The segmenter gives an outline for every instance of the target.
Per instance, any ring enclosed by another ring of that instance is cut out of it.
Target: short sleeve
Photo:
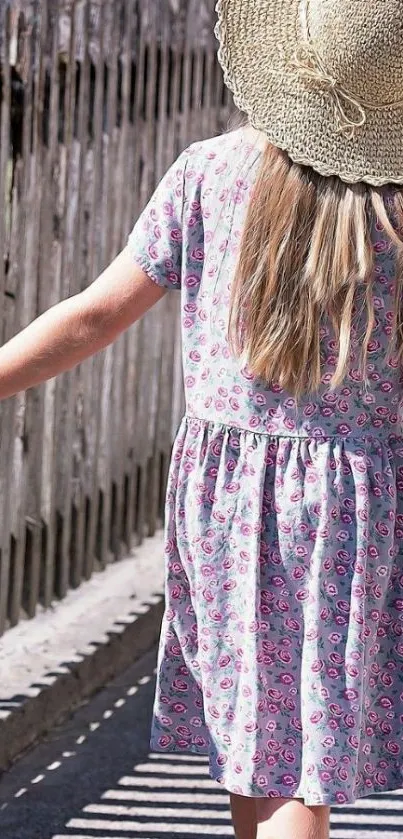
[[[188,155],[185,151],[169,170],[160,183],[150,201],[135,225],[127,243],[134,260],[157,285],[169,289],[180,289],[182,272],[183,226],[183,217],[185,197],[185,180]]]

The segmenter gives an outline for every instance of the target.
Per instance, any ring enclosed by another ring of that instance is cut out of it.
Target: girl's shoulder
[[[214,176],[218,176],[224,172],[238,166],[240,161],[251,155],[259,156],[264,146],[264,139],[260,133],[249,126],[245,126],[236,130],[225,133],[215,137],[193,143],[185,152],[188,174],[189,176],[211,172]]]

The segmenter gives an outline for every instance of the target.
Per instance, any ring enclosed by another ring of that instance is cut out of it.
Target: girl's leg
[[[232,816],[236,839],[256,839],[257,833],[256,799],[243,797],[238,795],[230,795]]]
[[[256,799],[257,829],[257,839],[296,839],[329,839],[330,821],[330,808],[325,806],[307,807],[302,800],[290,799]]]
[[[325,806],[307,807],[302,800],[285,799],[248,798],[236,795],[231,795],[231,807],[236,839],[286,839],[329,839],[330,808]]]

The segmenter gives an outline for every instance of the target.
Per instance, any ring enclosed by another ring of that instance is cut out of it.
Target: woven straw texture
[[[253,127],[264,132],[272,144],[286,151],[296,163],[310,166],[324,176],[336,175],[350,184],[363,181],[375,186],[391,183],[403,184],[403,0],[217,0],[218,20],[216,34],[220,42],[219,57],[224,70],[226,83],[233,93],[237,106],[247,114]]]

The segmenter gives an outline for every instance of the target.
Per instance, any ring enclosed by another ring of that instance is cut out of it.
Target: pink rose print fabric
[[[309,804],[343,804],[373,793],[403,787],[403,437],[401,417],[402,375],[394,358],[388,359],[387,347],[393,319],[394,258],[383,231],[374,225],[376,322],[369,352],[368,384],[360,380],[359,355],[363,327],[360,294],[357,299],[350,372],[339,391],[328,389],[338,350],[330,323],[323,323],[323,383],[320,392],[297,406],[289,394],[254,379],[230,353],[227,341],[228,303],[248,204],[262,154],[243,130],[192,146],[179,159],[162,182],[129,239],[134,260],[161,286],[180,290],[187,411],[174,446],[167,501],[166,540],[167,600],[161,640],[152,745],[155,750],[209,754],[211,775],[229,790],[246,796],[301,797]]]

